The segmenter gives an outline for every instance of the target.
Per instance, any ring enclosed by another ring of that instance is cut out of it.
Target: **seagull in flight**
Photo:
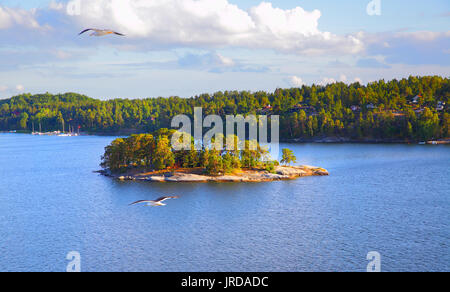
[[[89,28],[91,29],[86,29],[84,30],[80,33],[78,34],[80,35],[84,33],[90,31],[94,31],[89,35],[92,36],[96,36],[98,37],[107,35],[111,34],[115,34],[121,36],[125,36],[125,35],[111,30],[101,29],[97,29]]]
[[[162,203],[165,201],[171,199],[177,199],[180,197],[176,196],[166,196],[153,200],[143,200],[137,201],[129,205],[130,206],[138,204],[147,204],[147,206],[156,207],[161,206],[165,206],[167,205]]]

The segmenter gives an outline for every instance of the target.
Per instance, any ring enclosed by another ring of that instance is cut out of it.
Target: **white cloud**
[[[63,10],[64,8],[64,4],[59,2],[57,2],[54,0],[53,0],[49,3],[48,8],[51,10]]]
[[[396,37],[401,38],[411,38],[417,41],[427,42],[434,41],[439,38],[445,37],[446,38],[450,37],[450,31],[443,32],[423,31],[418,31],[414,32],[409,32],[403,33],[405,32],[395,34]]]
[[[322,79],[323,80],[319,82],[319,85],[321,85],[325,86],[329,84],[332,84],[338,82],[335,79],[327,77],[326,77]]]
[[[24,92],[25,89],[24,86],[19,84],[20,85],[17,85],[15,89],[16,89],[17,92]]]
[[[8,90],[8,87],[4,85],[0,85],[0,92],[4,92]]]
[[[292,76],[288,78],[289,83],[293,86],[296,87],[300,87],[304,84],[302,78],[301,78],[297,76]]]
[[[234,60],[230,58],[223,56],[220,54],[216,54],[216,57],[220,64],[224,66],[234,66],[235,64]]]
[[[24,27],[32,29],[37,29],[41,27],[35,17],[36,10],[31,10],[17,9],[6,7],[0,6],[0,29],[7,29],[15,25]]]
[[[340,82],[344,82],[344,84],[347,80],[347,76],[343,74],[341,74],[339,80]]]
[[[200,46],[218,47],[231,46],[251,48],[263,48],[298,54],[349,53],[355,53],[363,50],[363,44],[357,36],[339,36],[318,30],[318,23],[322,13],[318,10],[307,11],[300,7],[289,10],[285,10],[273,7],[271,3],[264,2],[246,11],[231,3],[226,0],[155,0],[151,1],[137,0],[80,0],[81,14],[75,18],[81,27],[86,25],[119,30],[131,38],[148,40],[157,45]]]
[[[349,79],[345,74],[341,74],[339,78],[339,80],[333,79],[335,78],[326,77],[321,80],[318,84],[324,86],[328,85],[329,84],[337,83],[338,81],[346,83]],[[358,82],[361,84],[363,84],[363,80],[358,77],[356,77],[353,82]]]

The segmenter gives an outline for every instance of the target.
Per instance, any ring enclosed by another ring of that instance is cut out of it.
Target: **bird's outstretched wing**
[[[177,199],[180,197],[176,196],[166,196],[159,198],[156,200],[154,201],[157,202],[161,202],[171,199]]]
[[[93,30],[94,30],[96,29],[88,28],[90,29],[86,29],[79,33],[79,35],[80,35],[86,32]]]
[[[102,36],[110,34],[115,34],[121,36],[125,36],[124,34],[114,31],[107,29],[103,29],[88,28],[90,29],[86,29],[79,33],[79,35],[83,34],[89,31],[94,31],[96,36]]]
[[[130,206],[143,203],[151,203],[154,201],[144,200],[139,200],[141,201],[137,201],[133,203],[129,204],[129,206]]]
[[[128,206],[130,206],[139,204],[144,203],[161,203],[167,200],[172,199],[177,199],[180,197],[176,196],[163,196],[165,197],[161,197],[155,200],[140,200],[133,203]]]

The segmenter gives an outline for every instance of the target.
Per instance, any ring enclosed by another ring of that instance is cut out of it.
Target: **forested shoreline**
[[[242,114],[269,115],[280,115],[280,138],[285,141],[312,140],[325,137],[336,137],[354,141],[380,140],[417,141],[450,137],[450,114],[449,109],[450,85],[449,78],[436,76],[412,77],[406,79],[387,81],[381,80],[364,86],[358,83],[350,84],[336,83],[325,86],[313,85],[299,88],[279,89],[272,93],[265,92],[233,91],[217,92],[213,94],[204,94],[189,98],[172,97],[161,98],[98,100],[74,93],[57,94],[23,94],[0,101],[0,131],[16,130],[29,132],[33,130],[52,131],[66,129],[79,129],[83,132],[93,134],[150,133],[163,128],[170,128],[171,118],[179,114],[193,116],[194,107],[203,107],[203,115],[216,114],[221,116]]]

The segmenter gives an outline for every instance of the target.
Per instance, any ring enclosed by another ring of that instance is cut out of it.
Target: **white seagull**
[[[125,36],[125,35],[111,30],[101,29],[97,29],[89,28],[84,30],[80,33],[78,34],[80,35],[84,33],[89,31],[93,31],[94,32],[89,35],[92,36],[96,36],[98,37],[107,35],[111,34],[115,34],[121,36]]]
[[[176,196],[164,196],[166,197],[162,197],[155,200],[143,200],[137,201],[129,205],[130,206],[138,204],[147,204],[147,206],[156,207],[161,206],[165,206],[167,205],[162,203],[165,201],[171,199],[177,199],[180,197]]]

